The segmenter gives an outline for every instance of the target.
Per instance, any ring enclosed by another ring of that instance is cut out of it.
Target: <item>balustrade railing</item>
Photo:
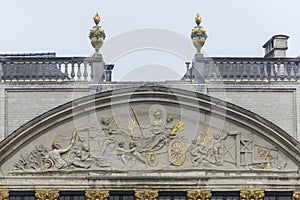
[[[11,57],[7,58],[3,57],[4,58],[0,58],[0,78],[1,82],[68,82],[86,81],[87,82],[92,81],[94,76],[93,71],[93,64],[96,58],[90,57]]]
[[[95,76],[93,66],[95,62],[99,62],[99,58],[91,57],[44,57],[0,57],[0,81],[3,82],[77,82],[88,82],[93,81]],[[195,68],[198,62],[204,62],[204,68],[202,69],[201,76],[207,81],[240,82],[279,82],[281,81],[300,82],[300,58],[223,58],[217,57],[213,58],[204,58],[193,63]]]
[[[292,82],[300,82],[300,58],[269,58],[271,59],[263,58],[213,58],[211,59],[204,59],[201,61],[198,60],[197,62],[204,62],[204,69],[200,73],[206,81],[212,81],[235,82],[279,82],[283,81]],[[196,65],[194,62],[194,67]]]

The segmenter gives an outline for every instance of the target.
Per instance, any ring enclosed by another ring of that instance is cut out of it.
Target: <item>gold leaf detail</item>
[[[187,191],[187,196],[188,200],[208,200],[210,199],[212,195],[211,190],[191,190]]]
[[[158,195],[158,191],[156,190],[138,190],[134,192],[136,193],[135,194],[136,200],[157,200]]]
[[[85,192],[85,196],[87,200],[107,200],[109,196],[109,191],[107,190],[86,190]]]
[[[241,190],[240,192],[240,196],[242,200],[262,200],[264,198],[265,194],[264,195],[264,190]]]
[[[37,199],[38,200],[58,200],[59,195],[59,191],[57,190],[36,190],[35,192],[35,196]]]

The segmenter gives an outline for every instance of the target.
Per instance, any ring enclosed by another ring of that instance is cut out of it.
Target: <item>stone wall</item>
[[[299,140],[300,136],[299,134],[300,132],[297,120],[299,117],[299,112],[297,112],[300,108],[300,95],[300,87],[296,85],[279,84],[273,85],[232,85],[227,84],[220,86],[213,85],[215,86],[209,88],[209,95],[211,95],[235,104],[245,108],[269,120],[287,132],[294,137]]]
[[[27,122],[43,113],[60,105],[70,101],[79,97],[85,96],[89,94],[90,92],[88,85],[72,84],[66,84],[62,85],[36,85],[32,86],[26,85],[4,85],[0,86],[0,96],[1,100],[0,107],[0,140],[7,136],[22,125]]]

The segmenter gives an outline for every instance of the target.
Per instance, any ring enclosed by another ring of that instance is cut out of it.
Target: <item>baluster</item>
[[[289,69],[289,73],[290,71],[289,76],[290,77],[289,80],[291,81],[295,81],[295,73],[294,69],[295,71],[294,66],[293,64],[288,64],[290,68]]]
[[[218,67],[218,68],[220,75],[220,81],[223,81],[224,69],[223,63],[222,65],[221,63],[217,65]]]
[[[64,70],[65,72],[64,73],[67,79],[68,77],[69,79],[68,68],[66,63],[63,63],[61,65],[63,64],[64,66]]]
[[[53,65],[56,65],[57,69],[58,67],[59,72],[62,72],[61,65],[56,63],[52,62]],[[56,80],[60,79],[59,75],[57,73],[57,77]]]
[[[260,76],[261,78],[259,67],[260,67],[259,63],[255,63],[254,68],[254,77],[256,81],[261,81]]]
[[[245,63],[241,63],[242,71],[242,81],[246,81],[248,75],[247,70],[247,65]]]
[[[90,65],[91,69],[91,75],[90,73],[91,81],[93,81],[94,76],[93,63],[93,61]]]
[[[268,82],[270,79],[270,77],[267,70],[267,64],[264,63],[263,66],[263,72],[262,77],[264,82]]]
[[[285,77],[285,81],[290,81],[291,79],[291,65],[288,64],[290,63],[285,63],[284,66]]]
[[[236,77],[237,81],[241,81],[242,80],[243,72],[243,67],[240,62],[236,64],[237,68],[236,66],[237,70],[237,72]]]
[[[7,69],[7,67],[8,69],[10,64],[6,64],[7,66],[5,68],[1,67],[2,69],[0,70],[4,73],[0,76],[4,78],[3,79],[1,79],[5,81],[7,78],[7,74],[9,73],[6,73]],[[2,67],[4,64],[5,63],[1,63]]]
[[[62,70],[61,67],[62,69],[61,64],[57,63],[59,71],[62,72]]]
[[[232,75],[233,81],[236,81],[237,77],[238,70],[237,65],[238,64],[234,63],[232,65],[232,73],[231,71]]]
[[[300,73],[299,75],[300,72],[299,67],[300,67],[299,63],[298,63],[294,65],[295,79],[295,80],[299,81]]]
[[[247,81],[250,81],[251,77],[251,69],[250,68],[251,66],[248,62],[246,65],[246,70],[247,74],[246,72],[247,76],[245,77],[247,77]]]
[[[42,74],[42,80],[45,81],[46,79],[45,72],[45,68],[44,64],[40,64],[41,67],[40,67]]]
[[[287,81],[289,77],[288,75],[287,66],[286,64],[280,64],[281,75],[281,79],[284,81]]]
[[[226,77],[227,81],[230,81],[230,77],[231,73],[230,75],[231,69],[231,65],[227,63],[225,66],[226,66]]]
[[[269,65],[270,69],[270,81],[275,81],[275,69],[274,71],[275,67],[274,64],[271,64]]]
[[[282,80],[281,77],[281,73],[280,64],[275,63],[274,65],[276,70],[275,77],[276,77],[275,80],[277,81],[281,81]]]
[[[254,79],[255,76],[254,73],[253,64],[248,63],[250,64],[248,64],[249,72],[249,81],[254,81],[255,77]]]
[[[228,67],[227,63],[224,63],[223,66],[223,75],[224,81],[228,81]]]
[[[77,63],[78,68],[77,69],[77,76],[78,80],[80,80],[82,76],[81,69],[80,70],[81,64],[82,63]]]
[[[75,75],[75,69],[74,71],[75,63],[73,62],[71,62],[71,74],[70,74],[72,79],[74,79]]]
[[[88,63],[84,62],[84,73],[83,74],[84,80],[87,80],[88,75],[87,68]]]

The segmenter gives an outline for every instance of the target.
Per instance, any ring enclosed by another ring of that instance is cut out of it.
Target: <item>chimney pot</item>
[[[287,41],[289,38],[289,36],[283,35],[275,35],[263,45],[264,50],[265,48],[265,53],[264,57],[267,58],[282,58],[286,57],[286,51],[288,48]]]

